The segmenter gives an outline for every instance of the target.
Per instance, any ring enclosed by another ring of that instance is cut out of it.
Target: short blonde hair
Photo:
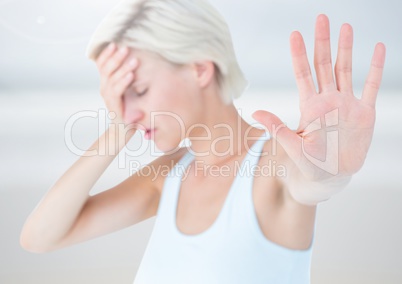
[[[88,58],[95,61],[103,49],[111,42],[137,49],[153,52],[161,56],[171,63],[180,65],[192,63],[203,60],[208,60],[213,62],[217,68],[217,79],[223,101],[228,104],[242,95],[248,84],[237,62],[229,29],[224,19],[207,0],[124,0],[117,5],[102,21],[94,33],[87,48],[86,54]]]

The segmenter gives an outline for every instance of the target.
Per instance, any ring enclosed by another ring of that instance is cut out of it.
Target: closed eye
[[[146,94],[147,90],[148,89],[144,90],[144,91],[140,93],[136,93],[137,96],[140,97]]]
[[[146,94],[147,90],[147,89],[142,92],[137,92],[133,89],[135,88],[130,87],[132,88],[128,88],[126,91],[126,95],[127,95],[131,97],[140,97]]]

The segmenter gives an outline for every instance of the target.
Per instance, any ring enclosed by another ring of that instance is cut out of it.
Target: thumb
[[[259,122],[265,126],[268,130],[272,138],[278,141],[287,153],[292,160],[297,164],[299,163],[301,158],[302,152],[302,138],[293,131],[286,126],[277,116],[272,113],[265,111],[260,110],[253,113],[252,117]]]

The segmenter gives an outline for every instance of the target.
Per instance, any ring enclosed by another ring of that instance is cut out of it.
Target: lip
[[[147,128],[140,124],[138,124],[137,127],[138,130],[141,130],[146,132],[148,128]]]
[[[149,140],[153,138],[155,133],[157,129],[146,129],[145,132],[145,136],[144,136],[146,140]]]

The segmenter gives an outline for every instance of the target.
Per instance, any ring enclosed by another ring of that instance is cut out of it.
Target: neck
[[[228,105],[222,105],[213,109],[209,109],[205,114],[202,127],[195,129],[189,138],[191,142],[190,150],[194,155],[196,160],[207,165],[219,165],[223,164],[231,159],[235,156],[239,156],[249,149],[254,142],[264,133],[264,130],[253,127],[244,121],[233,104]],[[207,104],[211,106],[212,104]]]

